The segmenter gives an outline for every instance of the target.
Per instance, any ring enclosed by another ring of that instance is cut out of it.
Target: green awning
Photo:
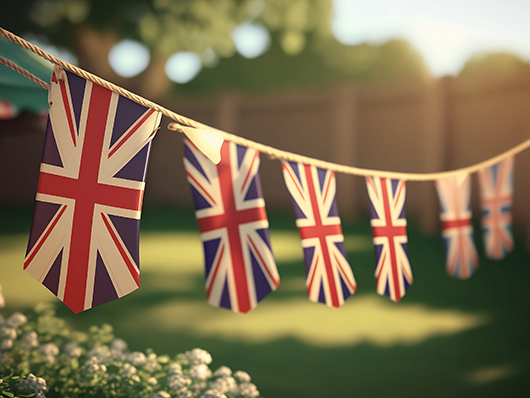
[[[37,113],[41,113],[48,109],[48,92],[40,86],[2,64],[0,64],[0,100],[6,100],[15,107],[18,111],[27,110]],[[50,81],[53,68],[50,63],[27,50],[0,36],[0,55],[22,67],[46,82]]]

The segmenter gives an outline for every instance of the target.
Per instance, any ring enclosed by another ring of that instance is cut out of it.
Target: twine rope
[[[49,91],[50,85],[20,66],[13,62],[1,56],[0,57],[0,62],[9,68],[30,80]]]
[[[105,80],[82,69],[53,56],[45,51],[14,34],[0,27],[0,35],[24,48],[29,50],[61,68],[65,69],[146,107],[151,108],[174,120],[177,123],[169,123],[168,129],[182,133],[180,126],[186,126],[216,132],[224,139],[256,150],[274,159],[278,159],[306,164],[340,173],[368,177],[375,177],[413,181],[432,181],[445,178],[450,178],[465,174],[470,174],[485,169],[525,150],[530,146],[530,139],[496,156],[471,166],[444,172],[428,173],[406,173],[367,169],[344,165],[325,161],[282,150],[237,136],[201,123],[174,112],[164,107]],[[48,90],[49,85],[19,66],[0,56],[0,62]]]

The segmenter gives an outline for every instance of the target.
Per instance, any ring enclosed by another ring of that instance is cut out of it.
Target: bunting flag
[[[338,307],[356,290],[356,282],[346,256],[340,218],[339,218],[335,199],[336,193],[336,182],[334,172],[316,167],[293,162],[283,162],[283,172],[286,185],[292,197],[297,220],[296,223],[301,237],[306,269],[306,284],[310,301],[319,302],[329,306]]]
[[[19,111],[13,104],[8,101],[4,99],[0,99],[0,120],[4,120],[9,119],[16,117],[19,113]]]
[[[185,138],[184,161],[188,182],[190,183],[204,250],[206,288],[208,300],[212,305],[227,308],[235,312],[245,313],[252,309],[265,297],[279,286],[279,277],[271,247],[268,229],[268,221],[258,172],[260,161],[258,151],[225,141],[221,148],[221,161],[216,165],[205,156],[190,140]]]
[[[377,293],[386,295],[396,302],[402,298],[413,281],[412,272],[408,258],[405,209],[405,200],[406,190],[404,181],[374,177],[367,177],[366,182],[371,205],[371,221],[376,258],[376,268],[375,275],[377,279]]]
[[[49,94],[50,109],[38,185],[35,210],[24,267],[27,272],[44,285],[76,313],[121,297],[139,287],[139,226],[147,163],[152,139],[160,122],[161,114],[122,97],[115,93],[69,72],[65,72],[59,77],[53,74]]]
[[[505,257],[505,255],[512,251],[514,246],[511,228],[512,218],[511,212],[513,188],[513,174],[514,158],[510,157],[499,163],[479,172],[481,199],[483,236],[486,253],[489,258],[499,260]]]
[[[446,259],[446,267],[449,275],[462,279],[466,279],[470,277],[478,266],[478,258],[473,239],[473,231],[471,223],[471,217],[470,196],[471,192],[470,175],[460,178],[449,178],[437,180],[436,185],[441,205],[440,219],[442,224],[442,235],[445,241]]]

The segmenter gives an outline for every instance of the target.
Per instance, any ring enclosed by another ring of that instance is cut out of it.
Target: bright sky
[[[420,52],[435,75],[456,74],[471,55],[478,52],[493,51],[510,51],[530,60],[530,0],[353,0],[334,0],[334,14],[331,26],[337,39],[345,44],[356,44],[365,42],[380,43],[395,37],[405,38]]]
[[[379,44],[393,38],[402,38],[408,41],[421,53],[434,75],[457,74],[469,57],[476,53],[487,52],[510,51],[530,61],[530,0],[333,0],[334,10],[331,24],[336,38],[342,43],[352,45],[363,43]],[[245,22],[234,30],[233,37],[237,51],[246,58],[253,58],[260,55],[268,49],[270,42],[270,35],[262,25]],[[125,76],[132,76],[141,72],[148,64],[149,58],[144,51],[139,51],[140,43],[119,43],[110,55],[111,65],[118,74]],[[166,66],[166,72],[171,79],[178,83],[185,83],[193,79],[200,71],[202,66],[198,55],[190,53],[179,53],[171,57]]]

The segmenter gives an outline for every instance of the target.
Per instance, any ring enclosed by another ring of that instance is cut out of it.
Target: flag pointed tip
[[[217,164],[221,161],[221,148],[224,142],[223,138],[217,133],[213,131],[196,129],[188,127],[180,127],[189,140],[209,159],[214,163]]]

